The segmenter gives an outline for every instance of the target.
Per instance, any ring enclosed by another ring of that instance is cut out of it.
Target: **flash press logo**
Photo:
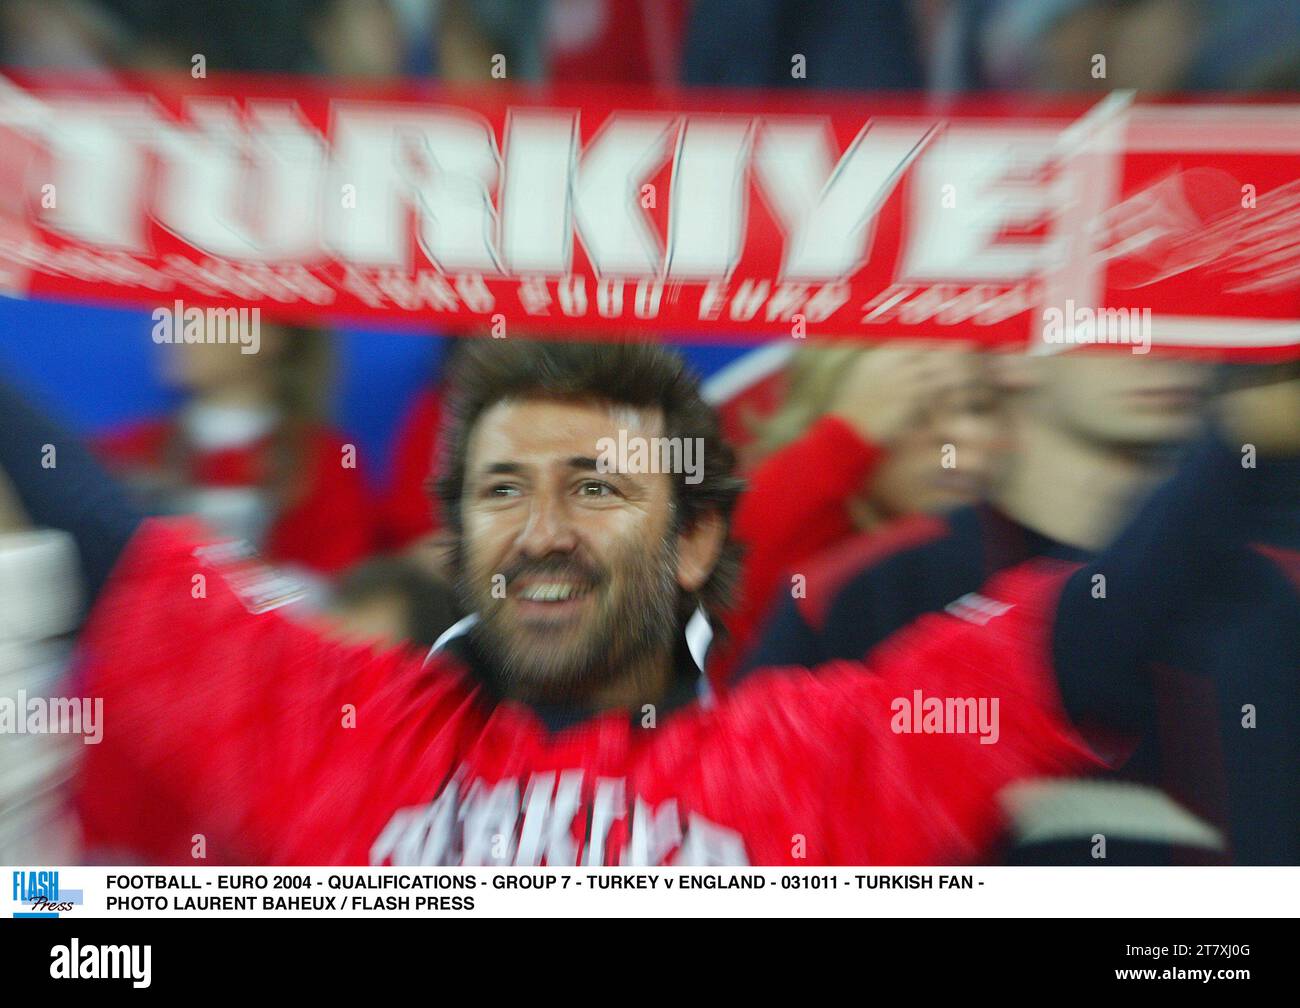
[[[74,937],[68,945],[53,945],[50,950],[51,961],[50,976],[55,979],[130,979],[134,988],[142,989],[151,986],[151,959],[152,947],[148,945],[83,945]]]
[[[82,890],[61,889],[58,870],[31,870],[30,871],[16,870],[12,871],[12,897],[14,902],[25,909],[14,911],[13,918],[57,918],[62,913],[71,911],[74,905],[82,904]]]
[[[161,345],[226,344],[239,344],[241,354],[257,354],[260,348],[260,308],[204,308],[187,306],[179,299],[171,306],[159,306],[151,314],[154,324],[152,331],[153,343]]]

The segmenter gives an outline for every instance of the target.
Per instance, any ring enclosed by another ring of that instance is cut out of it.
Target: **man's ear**
[[[726,524],[717,511],[707,511],[697,517],[690,525],[678,533],[677,552],[677,580],[680,587],[689,592],[698,591],[706,582],[713,571],[721,554],[726,536]]]

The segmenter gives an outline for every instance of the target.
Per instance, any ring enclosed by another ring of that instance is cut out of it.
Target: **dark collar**
[[[713,701],[703,666],[713,634],[707,618],[698,608],[679,636],[674,653],[674,676],[665,695],[654,706],[654,723],[676,711],[698,701],[708,707]],[[499,677],[484,658],[472,632],[479,618],[475,614],[461,620],[441,635],[430,651],[429,658],[444,652],[454,655],[464,666],[472,680],[481,687],[489,703],[495,705],[504,699]],[[557,733],[596,717],[600,712],[578,704],[527,704],[551,733]],[[646,714],[640,705],[628,712],[634,728],[642,726]]]
[[[1087,551],[1046,536],[1014,519],[989,502],[982,502],[969,507],[981,529],[980,539],[984,552],[986,577],[1029,560],[1042,557],[1083,563],[1090,557]]]

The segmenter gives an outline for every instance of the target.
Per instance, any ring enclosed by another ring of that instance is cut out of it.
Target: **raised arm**
[[[65,530],[75,539],[94,604],[79,642],[79,681],[86,694],[103,701],[103,741],[86,747],[75,789],[88,845],[112,856],[120,851],[156,863],[189,863],[194,836],[203,835],[211,860],[267,863],[291,860],[292,817],[303,795],[328,794],[344,816],[365,791],[366,774],[346,770],[374,765],[417,682],[428,703],[415,709],[424,717],[437,717],[440,691],[417,656],[343,644],[279,609],[295,587],[237,543],[218,543],[198,522],[186,519],[141,519],[83,444],[8,388],[0,387],[0,459],[23,509],[34,525]],[[344,756],[337,779],[314,779],[326,751]],[[347,711],[355,712],[355,729],[346,724]],[[339,829],[340,857],[347,835]]]

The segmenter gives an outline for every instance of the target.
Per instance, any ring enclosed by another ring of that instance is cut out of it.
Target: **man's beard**
[[[456,586],[463,606],[481,617],[471,633],[497,684],[508,696],[541,701],[582,701],[603,688],[647,669],[647,663],[663,662],[671,652],[678,624],[675,539],[671,534],[661,539],[656,552],[626,547],[613,556],[605,569],[579,556],[557,554],[534,561],[521,561],[504,572],[507,596],[518,577],[569,579],[589,587],[596,599],[596,608],[575,627],[564,627],[549,641],[547,631],[520,627],[507,609],[513,598],[493,598],[490,586],[493,572],[469,569]]]

